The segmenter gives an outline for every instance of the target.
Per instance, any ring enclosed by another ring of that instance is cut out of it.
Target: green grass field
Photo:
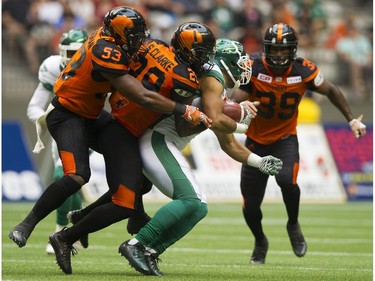
[[[265,265],[250,265],[249,260],[253,245],[253,238],[243,220],[240,204],[209,204],[209,214],[196,228],[183,239],[174,245],[161,256],[162,261],[158,266],[165,274],[162,280],[213,280],[217,281],[240,280],[302,280],[337,281],[373,280],[373,221],[372,202],[363,202],[332,205],[301,205],[300,222],[309,247],[305,257],[299,259],[293,254],[285,228],[286,218],[284,206],[280,204],[264,204],[263,209],[264,216],[263,224],[270,243],[270,247]],[[131,236],[125,232],[126,222],[121,222],[99,232],[90,235],[90,248],[81,250],[72,259],[73,275],[66,276],[55,263],[55,257],[46,255],[45,248],[48,236],[54,229],[54,213],[49,216],[37,226],[24,248],[18,248],[8,237],[9,230],[24,218],[33,205],[29,203],[2,203],[2,280],[34,280],[38,281],[65,280],[89,281],[98,280],[137,280],[156,279],[161,277],[143,276],[128,265],[127,261],[117,253],[118,246]],[[147,203],[146,208],[150,214],[154,213],[160,205],[153,203]]]

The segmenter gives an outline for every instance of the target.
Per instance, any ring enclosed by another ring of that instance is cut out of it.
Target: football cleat
[[[307,244],[302,233],[299,223],[297,221],[297,224],[293,225],[287,224],[287,230],[290,240],[292,247],[294,252],[297,257],[302,257],[306,254],[307,248]]]
[[[145,249],[144,245],[139,242],[134,245],[130,245],[128,242],[131,240],[127,240],[119,246],[119,253],[126,258],[131,266],[137,271],[145,275],[152,275],[146,261],[145,254],[144,256]]]
[[[158,267],[158,263],[161,262],[161,259],[157,258],[160,256],[156,253],[151,253],[147,251],[145,253],[145,258],[150,271],[151,275],[160,276],[164,276],[164,274],[160,271]]]
[[[79,210],[75,210],[68,212],[67,216],[69,220],[73,225],[79,222],[83,217],[81,214],[81,210],[77,209]],[[89,244],[88,239],[88,234],[84,234],[86,235],[81,236],[79,240],[83,248],[88,248]]]
[[[265,261],[269,245],[267,237],[264,237],[262,240],[258,241],[256,239],[255,243],[254,248],[252,255],[250,259],[250,263],[253,264],[265,264]]]
[[[128,219],[127,228],[127,232],[132,235],[137,234],[142,227],[148,223],[151,219],[151,217],[146,213],[144,213],[139,215],[137,214],[133,216]]]
[[[22,223],[20,223],[20,224],[14,227],[10,232],[8,236],[8,237],[16,243],[20,248],[25,246],[27,242],[28,236],[29,238],[30,232],[29,227]]]
[[[54,250],[51,244],[49,242],[46,247],[46,251],[47,255],[51,255],[55,254]]]
[[[53,248],[56,256],[56,260],[58,265],[62,270],[64,273],[68,274],[72,274],[71,259],[71,255],[75,255],[77,252],[75,248],[64,240],[62,236],[61,232],[57,232],[52,234],[49,236],[49,241]]]

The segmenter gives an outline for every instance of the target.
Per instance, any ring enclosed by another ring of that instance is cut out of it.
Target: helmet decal
[[[244,50],[243,45],[239,42],[225,38],[221,38],[216,41],[216,51],[215,62],[221,69],[226,71],[231,78],[234,83],[240,85],[244,85],[249,83],[251,78],[252,72],[251,60]]]
[[[263,43],[263,52],[266,62],[268,66],[274,69],[279,68],[277,69],[286,70],[292,64],[296,56],[298,40],[297,35],[294,29],[290,26],[286,24],[282,23],[277,23],[268,28],[264,36]]]
[[[68,63],[71,58],[74,54],[83,44],[87,39],[88,37],[87,33],[83,30],[79,29],[71,29],[67,32],[63,33],[60,39],[59,45],[59,49],[61,58],[61,67],[64,68]]]
[[[119,45],[126,53],[130,58],[137,56],[137,53],[144,43],[149,36],[149,30],[146,25],[145,20],[141,14],[135,9],[130,7],[124,6],[120,6],[122,7],[117,7],[108,12],[105,16],[103,24],[104,26],[103,31],[106,35],[114,38],[117,45]]]
[[[201,23],[195,22],[188,22],[180,25],[174,33],[171,41],[171,45],[179,59],[190,66],[198,74],[203,73],[212,69],[214,62],[214,58],[216,50],[215,45],[215,37],[209,27]]]

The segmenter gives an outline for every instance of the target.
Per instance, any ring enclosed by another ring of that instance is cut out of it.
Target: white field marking
[[[227,268],[231,269],[236,268],[250,268],[253,270],[258,269],[262,269],[266,268],[267,270],[272,269],[282,270],[289,269],[293,270],[310,271],[330,271],[328,272],[337,271],[347,271],[354,272],[352,271],[361,272],[372,272],[372,269],[360,268],[362,269],[355,268],[351,268],[313,267],[287,266],[288,265],[278,266],[273,266],[269,264],[262,266],[253,265],[247,264],[193,264],[195,265],[182,263],[174,264],[176,263],[170,264],[163,263],[163,267],[171,268],[180,267],[186,267],[190,269],[191,267],[212,268]],[[38,261],[32,260],[4,260],[1,262],[18,263],[46,264],[57,263],[54,261],[44,261],[39,259]],[[74,265],[97,265],[98,262],[87,261],[81,260],[73,260]],[[106,261],[106,265],[123,266],[125,262],[114,262]],[[125,265],[127,266],[127,261]]]
[[[306,225],[311,226],[319,226],[321,227],[326,226],[330,227],[334,223],[335,227],[342,226],[360,227],[365,227],[371,225],[368,223],[372,223],[372,216],[367,218],[359,219],[349,219],[345,218],[341,219],[334,218],[330,219],[324,218],[300,218],[300,223],[303,228],[304,224],[304,220]],[[209,218],[209,217],[203,219],[198,225],[243,225],[245,222],[244,218],[219,218],[221,217]],[[285,226],[287,218],[283,219],[271,219],[265,218],[261,221],[263,225],[278,225]]]
[[[373,240],[370,238],[366,239],[366,238],[361,239],[355,238],[344,239],[336,238],[308,238],[305,237],[308,243],[310,243],[315,244],[313,243],[322,244],[372,244]],[[200,235],[190,234],[192,239],[197,240],[201,240],[205,241],[212,240],[220,240],[227,241],[228,239],[227,235]],[[247,241],[251,240],[252,242],[253,238],[249,235],[250,236],[246,236],[240,235],[242,236],[231,235],[232,238],[236,241]],[[286,238],[289,244],[289,240],[287,234],[285,234],[285,236],[274,237],[273,235],[272,240],[273,241],[280,242],[286,240]]]
[[[190,253],[188,252],[203,253],[209,252],[212,253],[232,253],[251,254],[252,249],[223,249],[191,248],[173,247],[168,249],[168,251],[173,252],[183,252]],[[309,251],[308,254],[314,256],[336,256],[340,257],[351,256],[356,256],[371,257],[374,255],[371,253],[364,253],[342,252],[319,252]],[[117,249],[117,247],[103,246],[90,246],[89,249],[92,250],[108,250]],[[272,253],[278,255],[290,255],[292,251],[286,251],[268,250]],[[25,247],[32,249],[39,249],[44,250],[44,244],[32,244]],[[15,245],[7,243],[2,245],[4,248],[8,248],[15,247]],[[79,251],[87,251],[83,249]]]
[[[346,244],[344,245],[353,244],[372,244],[373,240],[370,238],[325,238],[323,237],[319,238],[315,237],[313,238],[309,238],[305,234],[306,239],[309,244]],[[195,240],[210,241],[214,240],[217,241],[227,241],[228,239],[227,235],[201,235],[190,233],[186,239],[190,238]],[[236,241],[253,241],[252,236],[238,235],[230,235]],[[286,233],[285,236],[272,236],[272,242],[280,242],[287,241],[289,244],[289,241]],[[31,248],[37,248],[45,246],[45,244],[41,244],[31,243],[24,247]],[[109,249],[113,247],[107,246],[90,245],[90,249],[92,247],[98,249]],[[7,243],[2,243],[3,248],[8,248],[15,247],[15,244],[11,242]],[[116,237],[119,235],[111,234],[103,234],[99,236],[102,238]],[[113,248],[117,248],[117,245],[114,245]]]

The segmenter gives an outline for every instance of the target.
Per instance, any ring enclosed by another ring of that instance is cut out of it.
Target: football
[[[223,113],[235,121],[240,123],[241,122],[247,117],[248,113],[248,112],[241,107],[241,105],[229,99],[225,99],[224,102]],[[202,97],[198,97],[193,100],[192,105],[198,107],[202,111],[201,98]]]
[[[248,114],[247,111],[242,108],[241,105],[235,102],[230,100],[231,99],[225,99],[224,102],[223,113],[235,121],[239,123],[242,122],[247,115]]]

